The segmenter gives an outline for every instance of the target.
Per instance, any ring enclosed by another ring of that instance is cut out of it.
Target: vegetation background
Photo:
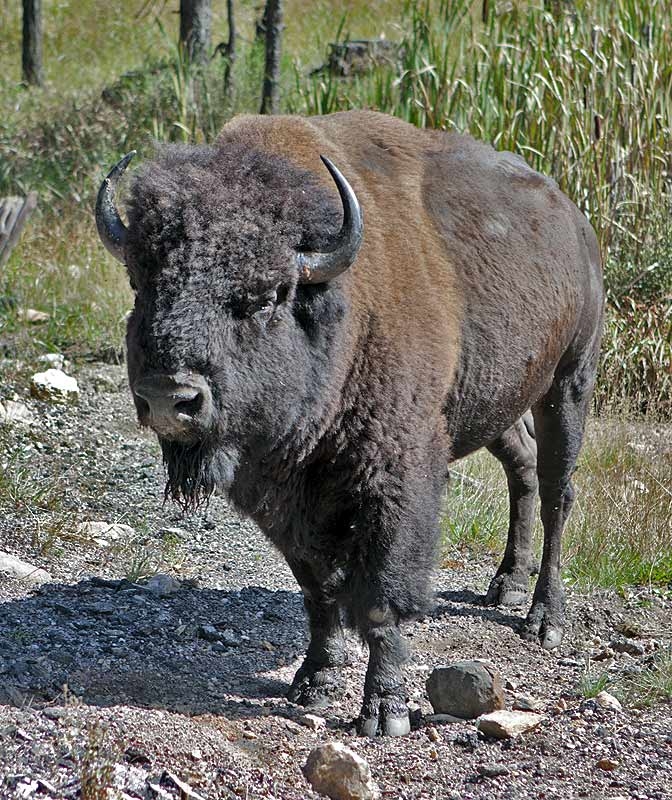
[[[589,217],[599,235],[605,261],[608,307],[603,357],[595,404],[602,419],[643,420],[641,428],[615,429],[609,421],[583,456],[578,476],[582,491],[568,534],[567,578],[589,586],[645,584],[662,591],[672,582],[672,456],[650,442],[652,430],[672,416],[672,16],[669,0],[587,0],[543,2],[473,2],[469,0],[382,0],[376,3],[286,0],[280,110],[313,115],[352,107],[384,110],[422,126],[465,131],[520,154],[540,171],[552,175]],[[21,384],[20,361],[51,350],[66,351],[71,358],[121,359],[125,315],[132,302],[124,273],[98,243],[92,210],[100,179],[121,154],[137,147],[141,158],[151,155],[155,141],[210,142],[231,115],[258,111],[263,73],[263,43],[254,33],[262,9],[249,0],[234,3],[239,38],[234,65],[217,53],[205,67],[189,64],[178,47],[178,3],[161,0],[50,0],[44,3],[44,88],[29,90],[20,83],[21,4],[7,0],[0,2],[0,196],[38,190],[41,205],[0,278],[0,340],[13,361],[4,367],[4,385]],[[495,466],[480,456],[459,471],[445,528],[447,549],[499,550],[507,524],[506,489]],[[326,60],[330,42],[382,36],[399,44],[397,57],[346,78],[312,70]],[[213,2],[213,44],[227,39],[226,3]],[[49,312],[49,322],[38,328],[22,321],[16,310],[25,306]],[[232,80],[227,87],[224,75],[232,65]]]

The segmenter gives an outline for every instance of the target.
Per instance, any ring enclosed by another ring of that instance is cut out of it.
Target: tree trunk
[[[18,240],[23,227],[37,205],[37,193],[31,191],[25,198],[11,197],[0,198],[0,267],[6,263]]]
[[[279,80],[282,30],[282,0],[267,0],[264,13],[265,33],[265,70],[260,114],[275,114],[278,110]]]
[[[41,86],[43,82],[42,55],[42,5],[41,0],[23,0],[23,28],[22,51],[22,66],[23,80],[27,85]]]
[[[211,0],[180,0],[180,44],[191,63],[204,64],[208,62],[211,45]]]
[[[233,0],[227,0],[227,11],[228,29],[229,33],[228,40],[226,47],[226,60],[224,78],[224,91],[227,98],[231,92],[232,84],[232,74],[236,53],[236,35]]]

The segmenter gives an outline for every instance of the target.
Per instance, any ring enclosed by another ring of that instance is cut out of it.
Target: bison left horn
[[[353,190],[342,174],[326,156],[319,156],[330,173],[337,187],[343,206],[343,220],[341,229],[321,251],[297,253],[297,260],[300,276],[299,283],[317,284],[326,282],[341,274],[353,264],[361,245],[363,237],[363,217],[361,207]]]
[[[115,204],[116,187],[136,151],[134,150],[123,157],[113,168],[102,183],[98,193],[95,213],[97,229],[102,242],[111,254],[121,262],[125,262],[124,251],[127,234],[127,229],[120,217]]]

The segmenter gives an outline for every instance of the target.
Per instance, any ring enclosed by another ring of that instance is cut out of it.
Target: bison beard
[[[173,500],[186,512],[193,512],[207,502],[216,489],[225,490],[232,484],[237,464],[236,458],[207,440],[191,445],[187,445],[174,441],[160,440],[164,465],[167,472],[167,478],[164,494],[164,501]]]
[[[402,667],[407,652],[398,625],[426,608],[448,464],[485,446],[503,464],[509,489],[510,511],[507,550],[485,596],[486,605],[518,605],[525,601],[535,566],[532,535],[538,497],[545,536],[539,576],[521,635],[549,649],[559,646],[565,625],[560,538],[574,499],[571,477],[579,452],[597,366],[603,302],[600,253],[590,225],[553,181],[533,171],[521,158],[458,135],[418,130],[404,122],[372,112],[344,112],[322,117],[239,117],[228,124],[213,147],[168,148],[139,171],[132,188],[126,228],[114,203],[114,188],[131,157],[122,159],[101,186],[95,215],[103,243],[127,268],[137,301],[128,324],[129,377],[140,421],[158,431],[168,476],[165,497],[192,511],[222,488],[239,511],[254,519],[285,557],[304,594],[311,642],[288,696],[303,705],[331,703],[341,694],[344,658],[343,619],[359,632],[370,649],[359,728],[365,735],[402,735],[411,730]]]

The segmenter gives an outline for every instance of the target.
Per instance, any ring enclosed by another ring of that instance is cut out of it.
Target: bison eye
[[[277,294],[275,290],[265,294],[249,307],[250,316],[257,322],[264,325],[271,319],[276,309]]]

